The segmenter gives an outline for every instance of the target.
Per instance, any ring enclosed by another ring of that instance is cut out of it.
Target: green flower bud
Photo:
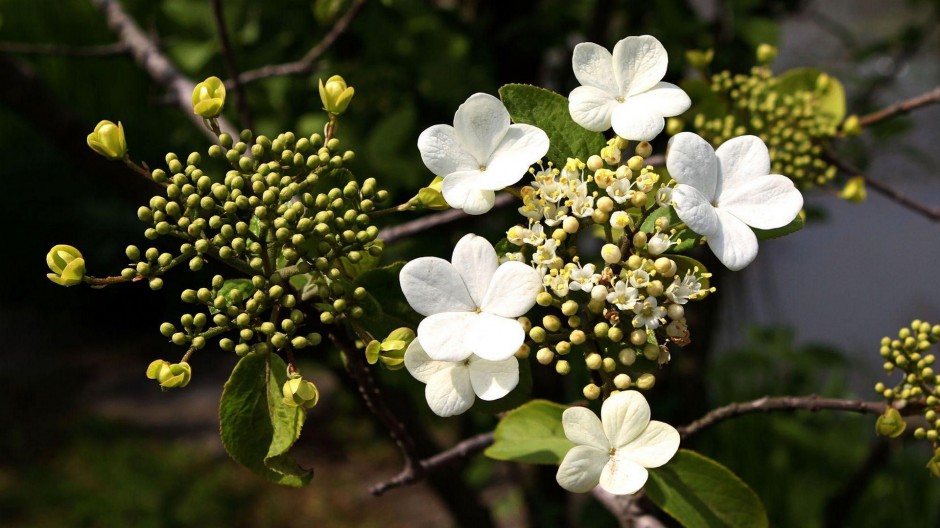
[[[777,56],[778,51],[776,47],[769,44],[763,43],[758,46],[756,52],[756,56],[758,64],[765,65],[769,64],[774,61]]]
[[[713,59],[714,55],[714,49],[710,49],[708,50],[687,50],[685,54],[686,59],[693,68],[703,69],[709,66]]]
[[[557,373],[561,375],[565,375],[569,374],[571,370],[570,363],[565,360],[560,360],[556,362],[555,368]]]
[[[189,364],[185,362],[173,364],[163,360],[155,360],[148,366],[146,374],[149,379],[155,379],[160,385],[163,390],[186,387],[191,379],[191,368]]]
[[[295,375],[286,381],[282,388],[283,400],[285,404],[291,407],[303,407],[308,409],[314,407],[318,402],[319,396],[319,392],[313,383],[303,379],[299,375]]]
[[[895,438],[901,435],[904,431],[906,427],[906,423],[896,408],[889,407],[884,414],[878,417],[875,426],[876,434],[890,438]]]
[[[127,151],[127,147],[123,128],[120,122],[116,125],[112,121],[103,120],[98,123],[93,132],[87,136],[87,144],[92,150],[108,159],[113,160],[123,159],[126,155]]]
[[[224,84],[218,77],[212,76],[195,86],[192,96],[192,100],[193,110],[195,114],[207,119],[215,118],[219,116],[224,105],[226,92]]]
[[[85,275],[85,263],[80,251],[71,246],[65,245],[56,245],[46,254],[47,265],[52,272],[46,275],[53,282],[59,285],[67,287],[76,285],[81,283]]]
[[[640,375],[636,382],[637,386],[642,390],[649,390],[654,386],[655,382],[655,376],[650,373],[645,373]]]
[[[583,394],[587,400],[595,400],[600,397],[601,393],[601,389],[596,385],[592,383],[587,385],[583,388]]]
[[[442,186],[443,178],[438,176],[427,186],[420,189],[416,195],[409,202],[423,206],[428,209],[437,210],[447,209],[449,206],[443,197],[442,192]]]
[[[864,176],[856,176],[849,179],[840,193],[840,197],[852,203],[861,203],[865,201],[867,197],[866,185]]]
[[[333,115],[338,115],[345,112],[355,92],[353,87],[348,87],[344,79],[338,75],[334,75],[324,84],[321,78],[319,82],[319,92],[324,110]],[[329,150],[335,150],[334,147]]]

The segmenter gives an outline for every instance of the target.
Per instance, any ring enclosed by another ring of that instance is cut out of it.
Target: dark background
[[[614,522],[593,501],[560,493],[549,471],[495,464],[481,457],[435,481],[371,498],[366,488],[398,470],[398,454],[337,370],[336,354],[324,347],[302,359],[323,393],[308,421],[297,455],[318,472],[305,490],[280,489],[228,461],[217,438],[217,400],[236,357],[208,347],[193,358],[194,380],[185,390],[162,393],[143,373],[156,357],[175,361],[180,351],[159,335],[158,326],[183,312],[178,291],[203,284],[212,273],[171,272],[159,293],[137,284],[99,290],[57,287],[45,278],[44,254],[57,242],[81,248],[93,276],[119,273],[126,244],[146,244],[135,211],[154,191],[142,177],[90,153],[84,139],[100,118],[123,122],[132,157],[160,167],[166,152],[206,151],[208,140],[129,56],[83,57],[29,52],[10,43],[59,44],[76,48],[117,42],[98,11],[84,0],[0,0],[0,177],[4,242],[0,270],[0,526],[434,526],[473,523],[475,495],[501,525],[605,525]],[[715,47],[714,68],[746,72],[761,41],[781,46],[776,71],[799,65],[824,67],[847,85],[850,112],[864,113],[939,85],[936,1],[552,1],[370,0],[309,75],[267,78],[246,87],[256,131],[270,136],[290,129],[306,136],[324,126],[315,81],[339,72],[357,91],[339,135],[358,154],[352,170],[375,177],[401,201],[430,179],[414,147],[418,133],[429,125],[450,122],[457,106],[474,91],[492,93],[509,81],[538,84],[565,94],[576,85],[570,71],[570,48],[584,39],[610,46],[626,35],[653,34],[671,53],[667,80],[678,81],[688,70],[684,50]],[[710,305],[699,308],[712,324],[698,334],[693,357],[675,359],[677,378],[656,388],[651,397],[670,423],[684,423],[717,405],[773,394],[811,394],[875,399],[870,387],[884,376],[877,363],[878,339],[919,317],[937,322],[937,226],[876,196],[863,205],[844,204],[822,188],[806,196],[825,217],[795,236],[763,245],[757,263],[744,274],[720,276]],[[764,498],[774,526],[936,526],[940,519],[940,492],[923,467],[930,455],[923,442],[875,440],[872,417],[800,414],[747,417],[716,427],[689,445],[729,466]],[[240,70],[296,60],[313,47],[349,5],[343,0],[228,1],[223,5]],[[926,202],[940,203],[936,174],[937,108],[887,124],[841,147],[847,155]],[[210,75],[227,77],[208,0],[127,1],[123,5],[186,75],[198,81]],[[446,421],[429,416],[420,386],[402,371],[381,375],[395,406],[427,427],[427,440],[445,447],[472,433],[493,428],[494,417],[476,415]],[[431,254],[446,256],[459,236],[471,230],[495,240],[516,220],[511,211],[441,228],[389,248],[387,260]],[[553,387],[558,378],[544,375],[541,395],[573,399],[578,387]],[[225,116],[241,125],[231,102]]]

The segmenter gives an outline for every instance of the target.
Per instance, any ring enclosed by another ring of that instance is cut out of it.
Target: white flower
[[[671,83],[660,82],[666,72],[668,60],[666,50],[656,38],[645,35],[628,37],[618,42],[611,53],[601,46],[591,43],[581,43],[575,47],[572,59],[573,72],[581,85],[569,94],[569,111],[574,121],[586,129],[601,132],[613,127],[615,134],[630,140],[652,140],[664,129],[665,118],[678,115],[690,108],[691,100],[682,89]]]
[[[549,147],[549,139],[543,131],[531,125],[510,123],[509,113],[500,100],[487,94],[478,93],[471,96],[458,108],[454,118],[454,125],[435,125],[422,132],[418,140],[418,147],[425,165],[435,174],[443,177],[442,193],[448,204],[469,214],[481,214],[491,209],[495,199],[495,191],[516,183],[525,175],[530,165],[538,161],[546,154]]]
[[[638,269],[631,272],[629,280],[632,286],[638,288],[644,288],[648,285],[650,277],[649,273],[642,269]]]
[[[691,296],[698,294],[701,290],[701,285],[696,276],[691,271],[687,271],[683,278],[675,277],[674,281],[666,290],[666,295],[669,300],[677,304],[686,304]]]
[[[554,294],[558,297],[564,297],[568,295],[569,291],[569,278],[565,273],[560,273],[556,275],[546,274],[544,278],[544,283],[547,288],[551,289]]]
[[[542,280],[538,272],[521,262],[507,262],[500,265],[494,247],[484,238],[469,233],[457,243],[453,253],[452,263],[436,257],[424,257],[413,260],[404,266],[400,273],[401,288],[408,302],[418,313],[427,316],[418,326],[418,335],[425,350],[432,359],[443,361],[462,361],[474,354],[489,361],[501,361],[511,357],[524,342],[524,331],[517,319],[534,306],[536,296],[542,289]]]
[[[600,278],[599,274],[595,274],[595,265],[590,263],[582,267],[578,266],[571,270],[569,289],[575,291],[584,291],[589,292]]]
[[[666,308],[658,305],[657,298],[650,296],[635,304],[633,308],[636,315],[633,319],[633,324],[635,328],[644,327],[649,330],[654,330],[658,328],[666,314]]]
[[[615,182],[607,187],[606,191],[609,197],[619,204],[622,204],[633,198],[634,192],[632,189],[633,184],[630,180],[623,178],[625,179],[619,179]]]
[[[650,408],[645,398],[637,391],[630,390],[613,395],[603,403],[600,420],[591,410],[581,407],[573,407],[564,411],[562,421],[566,437],[576,445],[565,456],[556,474],[556,479],[560,486],[571,492],[584,493],[599,485],[608,492],[617,495],[634,494],[644,486],[648,478],[647,468],[655,468],[666,464],[677,452],[680,441],[678,430],[663,422],[650,420]]]
[[[716,150],[707,142],[696,134],[685,132],[672,137],[667,152],[667,170],[678,184],[673,192],[676,213],[691,230],[706,237],[709,246],[720,261],[730,270],[740,270],[753,261],[758,253],[757,238],[751,228],[772,229],[784,226],[793,220],[803,206],[803,196],[786,176],[770,174],[770,158],[766,145],[756,136],[741,136],[727,141]]]
[[[647,249],[651,256],[655,256],[659,255],[668,250],[676,242],[671,242],[669,236],[664,233],[659,232],[649,239],[647,245]]]
[[[626,281],[618,281],[614,286],[612,291],[606,298],[607,302],[614,305],[620,310],[626,310],[633,309],[638,299],[638,291],[635,287],[630,287]]]
[[[473,354],[462,361],[454,362],[433,360],[422,347],[418,339],[414,339],[404,354],[404,363],[409,373],[419,381],[426,384],[425,395],[429,406],[435,414],[445,417],[461,414],[472,406],[476,396],[483,400],[490,401],[501,398],[515,388],[519,380],[519,365],[515,356],[501,361],[488,361]]]
[[[670,187],[662,187],[657,190],[655,199],[658,206],[663,207],[671,204],[673,196],[673,189]]]

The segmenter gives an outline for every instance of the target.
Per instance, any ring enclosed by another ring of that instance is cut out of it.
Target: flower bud
[[[595,400],[600,397],[601,393],[601,389],[596,385],[592,383],[587,385],[583,389],[583,395],[589,400]]]
[[[652,145],[647,141],[642,141],[637,144],[635,150],[635,154],[643,158],[649,158],[652,154]]]
[[[420,205],[428,209],[437,210],[447,209],[449,206],[444,198],[442,194],[442,187],[443,177],[437,176],[427,187],[422,187],[411,201],[409,202]]]
[[[215,118],[219,116],[224,105],[225,101],[226,92],[224,84],[218,77],[212,76],[195,86],[192,96],[192,100],[193,110],[195,114],[207,119]]]
[[[191,378],[191,368],[189,364],[184,362],[173,364],[163,360],[155,360],[148,366],[146,374],[148,378],[156,380],[164,391],[173,388],[181,388],[187,386]]]
[[[896,408],[889,407],[884,414],[879,416],[876,421],[875,430],[878,435],[890,438],[895,438],[901,435],[904,431],[906,427],[906,423]]]
[[[46,275],[54,283],[67,287],[76,285],[81,283],[85,275],[85,263],[81,254],[76,248],[66,245],[56,245],[49,252],[46,258],[48,267],[53,272]]]
[[[347,87],[345,80],[340,75],[334,75],[324,84],[321,78],[319,82],[319,91],[324,110],[333,115],[338,115],[345,112],[354,94],[354,87]]]
[[[126,155],[127,149],[123,128],[120,122],[116,125],[112,121],[103,120],[98,123],[93,132],[87,136],[87,144],[92,150],[108,159],[113,160],[123,159]]]
[[[861,203],[866,200],[867,194],[865,180],[864,176],[856,176],[849,179],[840,193],[840,197],[852,203]]]
[[[603,168],[604,164],[604,160],[598,155],[593,155],[588,158],[586,165],[587,169],[593,173],[599,169]]]
[[[860,121],[858,116],[853,114],[846,118],[842,125],[842,129],[843,133],[847,136],[858,136],[861,132],[861,128]]]
[[[632,384],[632,379],[628,374],[622,373],[615,376],[613,381],[615,386],[620,390],[624,390],[629,389]]]
[[[655,382],[655,376],[650,373],[645,373],[640,375],[636,382],[637,386],[642,390],[649,390],[654,386]]]
[[[714,55],[714,49],[710,49],[708,50],[687,50],[685,56],[690,65],[698,69],[703,69],[709,66],[713,59]]]
[[[319,392],[313,383],[295,374],[289,379],[285,383],[282,388],[283,400],[285,404],[291,407],[303,407],[308,409],[314,407],[318,402],[319,396]]]
[[[777,56],[778,51],[776,47],[769,44],[764,43],[757,46],[756,54],[757,62],[762,65],[767,65],[774,61]]]
[[[573,234],[577,232],[580,227],[578,219],[572,216],[570,216],[565,218],[562,225],[563,229],[566,233]]]
[[[590,293],[592,301],[598,301],[600,302],[606,300],[609,291],[607,287],[603,285],[597,285],[592,288]]]
[[[622,257],[621,250],[617,245],[613,244],[605,244],[601,250],[601,255],[604,261],[609,264],[614,264],[620,262]]]

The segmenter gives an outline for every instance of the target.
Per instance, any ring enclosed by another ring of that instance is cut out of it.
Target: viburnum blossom
[[[469,233],[461,239],[454,248],[452,262],[434,257],[422,257],[405,264],[400,273],[400,284],[407,301],[418,313],[427,316],[419,325],[417,335],[430,358],[441,361],[464,361],[473,354],[491,361],[501,361],[512,357],[523,343],[525,335],[521,324],[516,320],[534,306],[536,296],[542,289],[542,276],[534,269],[520,262],[506,262],[500,265],[494,247],[485,239]]]
[[[418,139],[418,147],[425,165],[436,175],[443,177],[442,194],[449,205],[475,215],[491,210],[495,200],[495,191],[513,185],[525,175],[530,165],[538,161],[548,152],[549,138],[540,128],[524,124],[510,124],[510,115],[500,100],[488,94],[478,93],[471,96],[458,108],[454,118],[454,125],[435,125],[422,132]]]
[[[474,402],[475,396],[488,401],[499,399],[506,395],[519,383],[519,364],[516,358],[512,357],[499,361],[489,361],[474,355],[457,362],[433,360],[427,353],[416,338],[409,346],[404,356],[404,364],[409,373],[419,381],[426,384],[425,395],[429,406],[434,413],[443,417],[458,415],[468,410]]]
[[[676,85],[661,81],[666,72],[668,62],[667,51],[655,37],[646,35],[628,37],[616,43],[612,54],[605,48],[593,43],[581,43],[575,47],[572,59],[573,72],[581,85],[569,94],[569,111],[574,121],[588,130],[604,131],[612,127],[616,134],[626,139],[648,141],[656,137],[664,128],[666,117],[676,116],[686,111],[692,104],[688,95]]]
[[[644,486],[648,478],[647,468],[655,468],[666,464],[677,452],[681,438],[677,430],[664,422],[650,421],[650,408],[644,396],[638,391],[629,390],[613,395],[603,402],[600,419],[589,409],[582,407],[573,407],[565,410],[562,419],[565,434],[575,445],[565,456],[556,474],[556,479],[560,486],[571,492],[584,493],[599,485],[609,493],[620,495],[636,493]]]
[[[701,137],[693,133],[683,132],[673,137],[669,143],[666,162],[668,172],[678,184],[673,191],[674,206],[679,218],[693,231],[706,237],[709,246],[720,261],[731,270],[740,270],[752,262],[758,254],[757,237],[751,228],[772,229],[788,225],[803,207],[803,198],[790,179],[781,175],[769,174],[771,163],[767,146],[757,136],[742,136],[728,140],[716,150]]]

